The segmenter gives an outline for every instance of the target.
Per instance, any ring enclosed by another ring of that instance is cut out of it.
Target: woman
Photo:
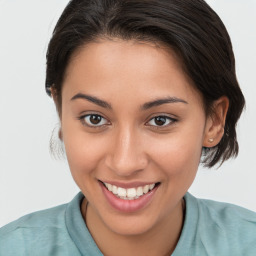
[[[197,199],[187,192],[195,177],[200,161],[210,168],[238,154],[238,147],[235,128],[244,106],[244,98],[236,79],[234,58],[231,43],[225,27],[214,11],[202,0],[185,1],[171,0],[72,0],[58,21],[48,48],[46,87],[47,93],[53,97],[60,118],[61,128],[58,135],[63,142],[71,172],[81,192],[68,204],[28,215],[2,228],[0,232],[0,255],[153,255],[255,255],[256,251],[256,217],[255,213],[233,205]]]

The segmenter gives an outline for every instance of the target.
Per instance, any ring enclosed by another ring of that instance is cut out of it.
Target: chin
[[[106,227],[114,233],[119,235],[126,236],[137,236],[150,232],[150,231],[156,224],[156,220],[151,217],[147,214],[147,216],[143,215],[139,216],[132,215],[128,216],[115,216],[111,218],[108,219],[104,218],[103,221]]]

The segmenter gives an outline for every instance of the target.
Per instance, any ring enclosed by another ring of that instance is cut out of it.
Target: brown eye
[[[156,125],[161,126],[163,126],[166,122],[166,117],[158,116],[160,117],[156,117],[154,121]]]
[[[90,115],[90,123],[91,123],[95,125],[99,124],[101,122],[102,118],[101,116],[97,115]]]
[[[108,121],[100,115],[94,114],[90,114],[88,115],[87,115],[81,118],[81,119],[85,125],[92,127],[98,127],[108,124]]]
[[[177,121],[177,120],[168,116],[157,116],[153,118],[148,122],[148,125],[153,126],[160,127],[164,127],[169,125]]]

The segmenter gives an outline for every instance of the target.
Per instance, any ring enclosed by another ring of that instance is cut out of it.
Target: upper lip
[[[117,186],[118,187],[127,188],[125,189],[131,188],[135,188],[139,187],[154,184],[159,182],[141,182],[137,181],[126,183],[128,182],[112,181],[104,180],[100,180],[101,182],[106,183]]]

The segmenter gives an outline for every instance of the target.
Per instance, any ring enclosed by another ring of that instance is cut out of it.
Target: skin
[[[198,167],[203,146],[210,147],[216,145],[220,140],[223,134],[223,127],[228,106],[228,100],[224,97],[214,103],[214,113],[210,116],[206,116],[203,106],[201,95],[194,89],[192,81],[183,72],[180,62],[173,51],[162,48],[149,43],[140,43],[133,41],[111,40],[103,40],[96,43],[89,43],[75,54],[68,65],[62,91],[61,131],[71,172],[76,183],[86,197],[81,206],[81,211],[91,234],[104,255],[170,255],[174,250],[179,238],[183,224],[183,197],[194,180]],[[148,206],[138,211],[130,213],[125,213],[115,210],[106,200],[99,185],[99,181],[116,181],[125,183],[136,182],[161,183]],[[70,100],[79,93],[86,94],[106,102],[111,105],[111,109],[82,98]],[[170,102],[144,109],[140,107],[157,99],[166,99],[173,96],[183,102]],[[103,117],[96,128],[85,115],[96,114]],[[162,125],[157,125],[155,116],[166,116]],[[209,143],[210,138],[215,140]]]

